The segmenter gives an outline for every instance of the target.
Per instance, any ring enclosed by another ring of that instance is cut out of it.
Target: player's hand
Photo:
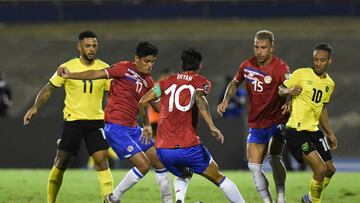
[[[337,147],[337,139],[334,134],[329,134],[331,135],[327,135],[326,138],[328,142],[330,149],[331,150],[335,150]]]
[[[302,93],[302,88],[298,86],[294,86],[296,87],[293,87],[289,89],[288,90],[288,94],[292,96],[296,96],[300,95],[301,91]]]
[[[217,112],[219,116],[223,116],[223,114],[226,110],[228,106],[228,102],[224,101],[220,103],[217,107]]]
[[[58,67],[57,71],[57,75],[64,78],[68,78],[70,73],[68,69],[65,67],[60,67],[62,66]]]
[[[288,101],[284,104],[283,104],[281,108],[282,110],[282,115],[287,114],[285,113],[290,113],[291,111],[291,101],[292,100]]]
[[[224,137],[220,130],[218,129],[214,126],[210,128],[211,133],[219,143],[223,144],[224,142]]]
[[[142,143],[146,145],[149,144],[152,137],[153,133],[151,125],[149,126],[144,126],[142,130],[142,132],[141,139],[140,137]]]
[[[33,107],[29,109],[25,115],[23,119],[23,123],[24,125],[28,125],[30,121],[30,120],[32,117],[33,116],[37,113],[37,108]]]

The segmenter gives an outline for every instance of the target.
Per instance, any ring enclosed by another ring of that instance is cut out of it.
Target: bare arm
[[[228,105],[228,103],[232,97],[233,97],[237,90],[239,86],[242,83],[243,79],[242,81],[238,81],[234,79],[229,83],[225,92],[224,97],[222,101],[217,107],[217,113],[222,116],[223,113],[225,112]]]
[[[71,72],[65,67],[59,67],[57,71],[57,74],[62,77],[65,78],[81,80],[85,80],[102,79],[107,79],[108,77],[106,72],[104,69],[100,70],[90,70],[82,72]]]
[[[321,113],[319,121],[321,125],[325,132],[328,143],[331,149],[333,150],[337,148],[337,140],[334,134],[329,122],[327,110],[325,104],[324,106]]]
[[[28,110],[23,119],[24,126],[25,125],[29,124],[30,119],[37,113],[41,106],[45,103],[56,88],[49,82],[47,84],[43,86],[41,90],[39,91],[37,95],[33,106]]]
[[[207,100],[205,96],[205,93],[201,91],[196,91],[196,95],[195,97],[197,106],[201,116],[205,121],[210,129],[211,133],[215,138],[218,142],[223,143],[224,141],[224,137],[222,133],[217,129],[213,122],[212,118],[210,114],[209,107]]]
[[[152,130],[151,124],[148,118],[147,110],[147,106],[155,99],[157,98],[155,93],[153,90],[149,90],[140,100],[139,103],[139,107],[140,117],[143,125],[142,140],[145,144],[147,144],[151,138],[153,133]]]

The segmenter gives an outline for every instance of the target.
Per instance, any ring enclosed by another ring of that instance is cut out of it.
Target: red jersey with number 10
[[[121,125],[126,126],[133,127],[137,126],[137,116],[139,112],[139,107],[138,103],[141,97],[149,90],[155,85],[151,76],[140,72],[139,71],[135,64],[129,61],[120,61],[109,68],[105,69],[109,78],[112,78],[109,95],[108,103],[106,107],[105,114],[105,121],[112,123]]]
[[[248,122],[250,128],[266,128],[278,124],[285,124],[285,123],[289,115],[282,115],[281,107],[286,101],[286,99],[279,96],[278,92],[278,88],[283,82],[289,74],[289,69],[287,64],[278,57],[273,56],[271,61],[268,65],[261,67],[258,65],[256,57],[253,57],[243,62],[240,66],[235,77],[236,80],[241,81],[245,80],[249,99],[249,103]]]
[[[198,113],[196,104],[195,103],[195,91],[202,91],[207,95],[211,88],[211,83],[204,77],[193,71],[188,71],[168,76],[168,77],[159,82],[161,91],[160,104],[160,116],[158,125],[156,141],[155,142],[155,146],[159,148],[184,148],[194,146],[200,144],[200,140],[195,131]]]

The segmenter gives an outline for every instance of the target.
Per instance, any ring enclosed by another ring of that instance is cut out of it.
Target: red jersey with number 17
[[[161,92],[160,103],[160,116],[158,125],[156,141],[155,142],[155,146],[159,148],[184,148],[194,146],[200,144],[200,140],[195,131],[197,120],[198,111],[195,102],[195,91],[202,91],[207,95],[211,88],[211,83],[204,77],[193,71],[188,71],[168,76],[168,77],[159,82]]]
[[[137,116],[139,112],[139,107],[138,103],[141,97],[149,90],[155,85],[151,76],[140,72],[139,71],[135,64],[129,61],[121,61],[106,69],[105,70],[108,76],[108,78],[112,78],[109,94],[108,104],[107,104],[105,112],[105,121],[108,122],[125,126],[133,127],[137,126]]]
[[[281,107],[286,101],[286,99],[279,96],[278,92],[278,88],[283,82],[289,74],[289,69],[287,64],[278,57],[273,56],[271,61],[268,65],[261,67],[258,65],[256,57],[253,57],[243,62],[240,66],[236,74],[235,79],[239,81],[245,80],[249,99],[249,103],[248,122],[250,128],[265,128],[279,124],[285,124],[285,123],[289,115],[282,115]]]

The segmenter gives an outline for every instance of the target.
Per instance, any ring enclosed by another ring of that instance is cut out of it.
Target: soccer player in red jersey
[[[224,95],[223,101],[217,106],[217,112],[221,115],[225,112],[229,101],[234,94],[241,83],[245,81],[249,99],[249,112],[248,116],[249,134],[247,140],[247,149],[248,167],[252,174],[255,186],[264,203],[268,203],[273,202],[269,188],[268,181],[262,169],[262,164],[265,156],[269,150],[269,160],[273,170],[273,175],[276,186],[277,194],[276,202],[281,203],[286,202],[285,193],[285,188],[286,170],[281,159],[281,155],[284,145],[284,140],[282,134],[283,127],[289,115],[283,114],[282,108],[286,107],[286,99],[282,98],[278,95],[278,86],[281,85],[289,74],[289,69],[286,63],[272,54],[274,47],[274,37],[271,31],[263,30],[256,33],[254,41],[254,52],[255,56],[242,62],[234,78],[229,84]]]
[[[152,129],[146,113],[147,105],[160,97],[160,118],[157,131],[155,144],[159,158],[168,170],[176,176],[174,184],[176,194],[176,203],[180,203],[184,202],[185,194],[192,172],[194,172],[203,176],[221,188],[230,202],[245,202],[235,184],[221,173],[218,166],[206,148],[201,142],[195,131],[198,112],[203,117],[210,129],[211,134],[222,144],[224,140],[223,134],[215,127],[210,114],[206,96],[209,92],[212,84],[203,76],[198,73],[201,66],[202,55],[195,49],[190,48],[183,51],[181,56],[182,68],[183,72],[171,75],[161,81],[150,91],[145,94],[140,100],[140,111],[142,120],[144,125],[142,138],[145,143],[152,135]]]
[[[87,80],[89,79],[112,78],[108,102],[105,113],[105,135],[107,141],[120,159],[129,159],[134,167],[131,169],[113,191],[113,193],[107,196],[105,202],[115,203],[120,202],[122,195],[139,181],[149,170],[151,165],[155,168],[157,182],[160,188],[163,203],[172,203],[171,185],[169,174],[166,169],[157,156],[153,141],[145,143],[140,142],[142,130],[137,124],[137,115],[139,111],[139,107],[138,102],[143,95],[155,85],[150,74],[156,59],[158,51],[157,47],[148,42],[142,42],[137,45],[134,61],[121,61],[105,69],[95,71],[75,72],[71,73],[64,67],[59,67],[58,74],[63,77],[67,78]]]

